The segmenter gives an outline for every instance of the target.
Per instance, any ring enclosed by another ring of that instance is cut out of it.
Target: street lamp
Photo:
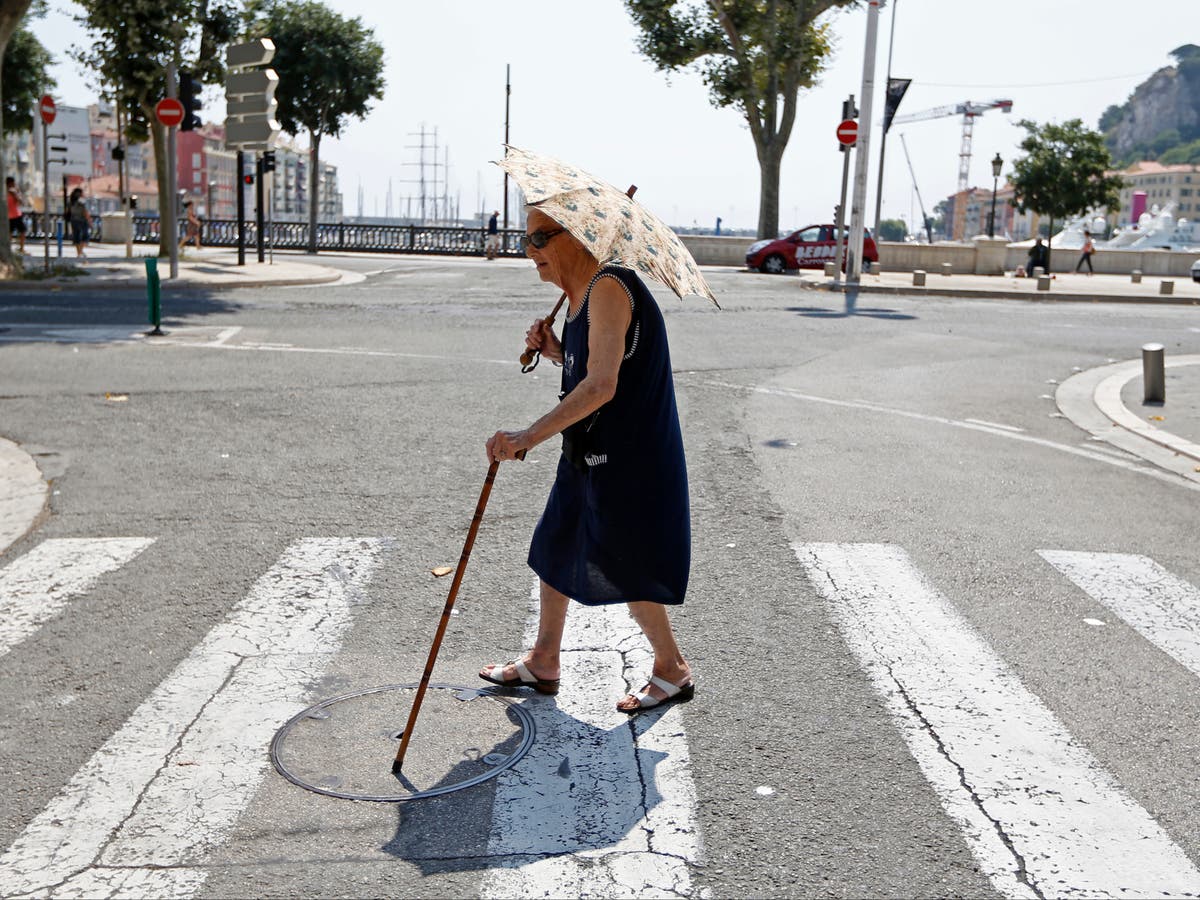
[[[993,192],[991,211],[989,218],[989,225],[988,234],[989,238],[994,237],[995,225],[996,199],[998,181],[1004,162],[998,152],[995,157],[991,162],[994,177]]]

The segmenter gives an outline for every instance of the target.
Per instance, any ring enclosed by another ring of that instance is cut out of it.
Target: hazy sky
[[[635,31],[620,0],[391,0],[325,0],[343,15],[362,17],[385,47],[387,89],[366,120],[354,121],[339,140],[324,139],[322,157],[338,166],[347,215],[357,212],[360,183],[365,214],[382,214],[390,177],[397,212],[402,196],[415,193],[417,132],[424,125],[449,152],[451,195],[459,195],[462,212],[500,203],[502,173],[488,162],[503,153],[505,65],[512,64],[511,141],[516,145],[564,158],[621,187],[639,184],[638,199],[673,225],[710,224],[720,215],[726,227],[756,227],[760,179],[753,141],[735,110],[713,108],[698,75],[684,72],[667,78],[636,52]],[[990,160],[997,152],[1011,162],[1023,134],[1017,120],[1060,121],[1077,117],[1093,128],[1106,106],[1124,101],[1139,82],[1171,61],[1169,51],[1186,42],[1200,43],[1200,0],[890,0],[880,16],[875,109],[881,112],[892,18],[896,16],[892,75],[914,79],[899,114],[970,100],[1012,99],[1012,115],[990,112],[975,121],[971,183],[991,188]],[[840,187],[841,161],[834,135],[844,97],[861,93],[866,9],[830,15],[838,46],[817,88],[802,94],[795,129],[784,158],[780,205],[782,229],[830,220]],[[882,215],[921,221],[899,137],[904,133],[926,210],[956,189],[962,118],[954,116],[894,126],[889,135]],[[52,0],[52,13],[33,27],[58,60],[56,99],[69,105],[87,105],[94,93],[65,51],[86,36],[71,20],[73,4]],[[223,95],[211,89],[204,117],[223,118]],[[878,120],[871,149],[871,197],[878,171]]]

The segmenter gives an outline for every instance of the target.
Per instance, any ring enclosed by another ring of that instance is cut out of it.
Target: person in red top
[[[20,207],[22,198],[17,190],[14,177],[9,176],[6,178],[8,215],[10,236],[15,235],[19,236],[19,249],[21,254],[25,253],[26,224]]]

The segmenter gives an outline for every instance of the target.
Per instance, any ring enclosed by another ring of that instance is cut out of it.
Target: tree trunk
[[[32,0],[0,0],[0,64],[6,52],[10,39],[23,18]],[[5,269],[16,275],[20,274],[21,261],[13,258],[11,247],[11,237],[6,217],[6,224],[0,231],[0,261]],[[2,100],[4,87],[0,83],[0,141],[3,134]],[[6,176],[3,156],[0,152],[0,183]]]
[[[757,237],[761,240],[777,238],[779,231],[779,196],[782,152],[770,146],[761,149],[759,154],[760,168],[760,205]]]
[[[310,133],[310,161],[309,184],[309,223],[308,246],[307,253],[317,254],[317,229],[319,205],[318,187],[319,183],[319,153],[320,133]]]
[[[170,204],[174,201],[169,195],[169,186],[166,129],[158,122],[153,108],[143,103],[141,108],[149,123],[154,151],[157,186],[159,222],[159,257],[170,256],[172,236],[167,233],[164,213],[171,208]]]

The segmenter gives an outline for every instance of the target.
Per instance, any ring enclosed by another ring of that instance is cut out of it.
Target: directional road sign
[[[56,105],[52,97],[48,94],[41,96],[39,103],[39,113],[42,120],[46,125],[52,124],[56,118],[57,110]]]
[[[278,75],[273,69],[252,69],[240,71],[230,71],[226,78],[227,117],[225,121],[225,145],[227,149],[244,150],[261,150],[272,146],[281,129],[275,118],[276,107],[275,92],[280,80]],[[274,53],[274,45],[267,39],[260,42],[238,45],[226,54],[232,65],[254,65],[269,60]]]
[[[228,68],[234,68],[265,65],[272,60],[275,52],[275,44],[269,39],[260,39],[258,40],[229,46],[226,50],[226,64]]]
[[[266,145],[270,143],[278,136],[280,129],[279,123],[265,115],[260,115],[249,117],[243,117],[239,122],[228,118],[225,125],[226,133],[226,146],[245,149],[251,149],[250,145]]]
[[[858,134],[858,123],[852,119],[846,119],[841,122],[837,128],[836,132],[838,141],[842,144],[848,146],[852,146],[856,143]]]
[[[177,127],[183,121],[184,113],[183,105],[176,99],[170,98],[164,98],[158,102],[155,108],[156,115],[160,123],[166,127]]]

